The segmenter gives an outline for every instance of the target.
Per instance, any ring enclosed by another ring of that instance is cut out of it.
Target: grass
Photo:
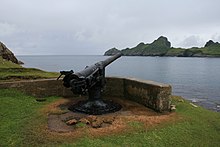
[[[8,61],[4,59],[0,56],[0,68],[21,68],[23,67],[10,61]]]
[[[0,124],[0,146],[22,146],[27,145],[31,138],[31,134],[30,134],[29,130],[31,130],[33,124],[30,122],[35,121],[39,123],[43,121],[46,121],[44,117],[37,111],[45,105],[55,100],[57,98],[55,97],[51,97],[46,100],[48,101],[42,102],[37,102],[34,97],[29,96],[17,91],[13,90],[4,89],[0,89],[0,117],[1,115]]]
[[[183,54],[183,53],[185,50],[181,48],[171,48],[171,50],[170,48],[166,54],[168,56],[176,56],[182,54]]]
[[[173,97],[172,102],[177,108],[176,113],[180,119],[177,121],[168,122],[161,124],[149,129],[144,127],[142,123],[138,122],[128,122],[130,127],[134,128],[133,131],[114,135],[104,136],[94,138],[86,135],[81,138],[76,140],[72,140],[65,137],[61,140],[59,135],[50,138],[42,132],[39,131],[42,125],[47,123],[46,114],[42,115],[41,109],[46,105],[56,100],[56,97],[47,98],[47,101],[43,102],[37,102],[35,98],[14,90],[0,89],[0,101],[1,99],[0,108],[0,146],[72,146],[182,146],[219,146],[220,142],[220,114],[215,112],[210,111],[200,107],[194,108],[186,101],[182,102],[180,97]]]
[[[0,81],[7,80],[13,80],[30,79],[37,79],[50,78],[54,78],[59,76],[59,73],[52,72],[48,72],[33,68],[24,68],[21,66],[17,64],[12,63],[12,62],[4,60],[1,56],[0,58]]]
[[[70,145],[77,146],[93,146],[151,146],[156,146],[154,147],[163,146],[181,146],[179,147],[187,146],[185,147],[192,146],[219,146],[220,142],[220,114],[215,112],[210,111],[200,107],[196,108],[192,107],[188,102],[179,102],[179,97],[173,97],[173,103],[175,103],[177,107],[176,113],[182,117],[181,121],[173,123],[167,123],[161,126],[156,127],[149,130],[145,130],[143,129],[132,133],[121,135],[105,137],[97,139],[84,138],[76,143]]]
[[[211,46],[209,47],[205,47],[200,50],[204,51],[202,52],[209,55],[217,56],[220,56],[220,46]]]

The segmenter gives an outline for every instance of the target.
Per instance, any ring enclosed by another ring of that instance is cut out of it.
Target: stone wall
[[[141,80],[136,79],[132,78],[123,78],[111,77],[107,77],[106,79],[107,83],[105,88],[104,90],[103,97],[107,96],[110,97],[116,97],[128,99],[137,102],[146,106],[154,110],[159,112],[168,111],[170,110],[170,104],[171,86],[166,84],[159,83],[151,81]],[[57,81],[56,79],[45,79],[43,80],[30,80],[26,81],[4,82],[0,82],[0,88],[13,88],[21,91],[36,97],[58,96],[67,97],[74,97],[74,96],[70,89],[65,88],[62,84],[62,80]]]

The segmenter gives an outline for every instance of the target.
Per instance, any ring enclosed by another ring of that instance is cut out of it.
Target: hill
[[[12,63],[14,62],[8,61],[6,60],[1,57],[0,58],[0,82],[5,81],[23,80],[32,79],[42,79],[51,78],[55,78],[59,76],[59,73],[51,72],[41,71],[43,70],[32,68],[25,68],[18,64]]]
[[[0,57],[1,57],[6,60],[10,61],[16,64],[23,64],[21,63],[23,62],[19,61],[18,60],[15,56],[6,46],[7,45],[4,45],[1,41],[0,43]]]
[[[59,73],[49,72],[48,72],[33,68],[25,68],[18,64],[20,63],[14,55],[4,44],[0,42],[0,82],[5,81],[23,80],[26,79],[38,79],[51,78],[55,78],[59,76]]]
[[[125,56],[168,56],[187,57],[220,57],[220,43],[209,40],[205,45],[205,46],[200,48],[196,47],[191,48],[187,49],[181,48],[177,48],[171,47],[171,44],[166,37],[162,36],[155,40],[150,44],[146,44],[142,42],[140,43],[136,46],[132,48],[128,48],[120,50],[115,48],[109,49],[111,50],[106,51],[104,55],[113,55],[116,53],[120,52]]]

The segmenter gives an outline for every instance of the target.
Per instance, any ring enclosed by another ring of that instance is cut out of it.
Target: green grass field
[[[1,56],[0,58],[0,81],[5,80],[15,80],[30,79],[34,79],[51,78],[58,77],[59,75],[59,73],[52,72],[48,72],[33,68],[24,68],[21,66],[17,64],[12,63],[12,62],[4,60]]]
[[[15,90],[4,89],[0,89],[0,117],[1,115],[0,124],[0,146],[72,146],[142,146],[156,146],[154,147],[163,146],[209,146],[211,147],[220,145],[220,114],[215,112],[210,111],[200,107],[194,108],[186,101],[182,102],[179,97],[173,97],[172,102],[177,108],[176,113],[180,119],[177,121],[168,122],[156,126],[152,128],[144,128],[140,122],[133,122],[129,125],[135,128],[134,131],[118,134],[98,137],[84,136],[78,139],[62,138],[59,136],[48,137],[38,130],[42,125],[47,123],[47,115],[42,113],[42,108],[51,103],[59,99],[58,97],[48,97],[45,102],[37,102],[34,97],[26,95]]]

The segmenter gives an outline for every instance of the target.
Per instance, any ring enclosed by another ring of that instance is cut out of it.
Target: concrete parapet
[[[166,111],[170,109],[170,103],[171,87],[170,85],[154,82],[153,81],[141,80],[130,78],[126,79],[124,79],[124,97],[125,97],[133,101],[137,102],[157,111],[161,112]]]
[[[137,102],[146,106],[154,110],[159,112],[168,111],[170,110],[170,104],[171,86],[166,84],[159,83],[151,81],[134,79],[135,78],[127,78],[111,77],[107,77],[106,79],[107,83],[105,88],[104,91],[103,96],[124,98],[127,99]],[[65,88],[62,84],[62,80],[50,79],[45,79],[41,80],[30,80],[24,81],[4,82],[0,82],[0,88],[13,88],[34,96],[37,97],[55,96],[70,97],[74,97],[74,96],[70,89]]]
[[[57,96],[69,97],[73,96],[73,93],[68,89],[63,86],[61,80],[51,79],[41,79],[39,80],[26,80],[22,81],[6,82],[0,82],[0,88],[9,88],[16,89],[23,92],[31,95],[37,97]]]

